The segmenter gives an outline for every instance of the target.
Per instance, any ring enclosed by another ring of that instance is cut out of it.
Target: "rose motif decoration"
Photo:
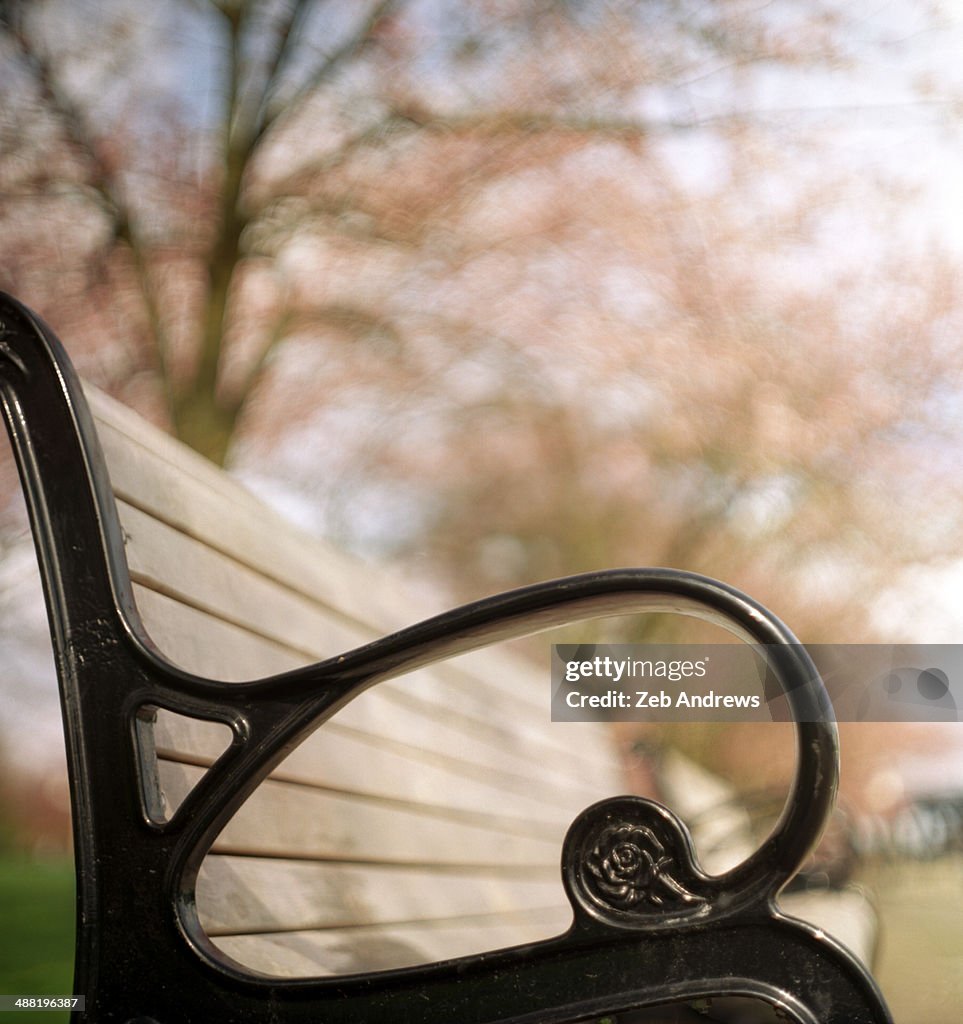
[[[679,884],[669,873],[675,862],[653,830],[639,823],[622,823],[604,828],[585,860],[587,885],[601,902],[622,910],[686,906],[702,900]]]

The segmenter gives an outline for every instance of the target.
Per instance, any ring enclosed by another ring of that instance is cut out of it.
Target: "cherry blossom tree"
[[[326,531],[362,550],[427,559],[467,594],[564,572],[622,563],[672,564],[723,576],[759,595],[816,638],[868,636],[867,598],[904,566],[952,552],[957,300],[953,260],[935,245],[908,251],[892,228],[908,208],[898,181],[841,158],[839,132],[853,124],[845,104],[801,106],[797,97],[849,82],[869,53],[904,46],[910,32],[849,15],[835,5],[519,0],[448,5],[419,0],[380,0],[348,5],[320,0],[185,0],[176,4],[38,2],[1,8],[0,278],[73,341],[82,370],[216,461],[308,494]]]

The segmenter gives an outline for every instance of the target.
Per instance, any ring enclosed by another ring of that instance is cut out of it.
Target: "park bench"
[[[0,394],[31,518],[47,601],[66,733],[77,868],[76,994],[86,999],[82,1020],[125,1022],[405,1022],[431,1024],[597,1020],[659,1004],[689,1002],[722,1020],[728,1000],[750,998],[785,1018],[814,1024],[874,1024],[891,1019],[866,967],[822,928],[786,916],[775,900],[811,851],[832,808],[838,772],[837,736],[823,687],[803,648],[771,614],[737,591],[707,578],[664,569],[611,570],[542,583],[470,604],[415,624],[418,603],[386,572],[357,564],[295,531],[221,472],[101,394],[84,392],[52,331],[16,300],[0,296]],[[717,622],[747,642],[773,645],[773,669],[796,719],[796,779],[781,816],[764,844],[721,874],[707,875],[696,862],[686,828],[673,812],[626,789],[610,737],[603,724],[549,722],[549,677],[493,643],[596,616],[652,611],[676,611]]]

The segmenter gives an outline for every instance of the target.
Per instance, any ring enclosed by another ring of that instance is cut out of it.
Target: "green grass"
[[[880,918],[880,947],[875,973],[897,1024],[959,1024],[963,1010],[963,861],[958,857],[946,857],[932,862],[884,864],[869,868],[864,872],[865,879],[874,891]]]
[[[0,857],[0,995],[53,995],[72,994],[74,923],[74,871],[72,861],[33,861],[24,857]],[[17,1024],[21,1021],[36,1024],[51,1024],[67,1021],[66,1012],[10,1012],[0,1013],[0,1024]]]

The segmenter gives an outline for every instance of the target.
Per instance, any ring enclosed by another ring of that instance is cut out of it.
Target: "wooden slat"
[[[136,509],[120,504],[126,530],[133,535],[130,550],[134,571],[162,592],[176,584],[170,579],[172,566],[189,566],[193,589],[179,595],[186,603],[222,612],[221,617],[262,633],[309,661],[335,653],[434,612],[403,596],[405,588],[387,572],[355,564],[325,544],[299,534],[223,473],[104,396],[95,393],[92,397],[116,489],[134,499]],[[536,674],[497,647],[450,662],[443,688],[455,674],[463,675],[466,693],[477,694],[480,700],[498,699],[501,719],[524,723],[533,712],[547,716],[547,667]],[[589,737],[588,729],[574,749],[568,738],[541,728],[542,739],[565,751],[570,759],[608,760],[607,772],[618,773],[608,744]],[[177,527],[177,532],[201,539],[202,549],[183,546],[172,533],[158,543],[158,527],[138,517],[147,508]],[[247,566],[229,565],[217,553],[243,559]],[[446,702],[444,692],[431,694],[429,700]],[[296,600],[298,592],[310,598],[308,606]],[[282,583],[280,590],[265,586],[269,580]],[[248,660],[246,678],[253,676]]]
[[[288,757],[271,776],[276,780],[336,789],[343,792],[388,799],[407,800],[472,812],[497,809],[503,817],[523,821],[545,830],[569,823],[584,804],[585,797],[564,787],[552,789],[544,785],[525,787],[525,776],[492,771],[483,772],[471,763],[402,742],[391,742],[346,730],[335,719]],[[155,732],[158,754],[163,760],[209,766],[225,747],[218,736],[208,734],[201,723],[175,726],[178,735],[171,737],[170,723],[162,723]],[[202,754],[183,754],[183,747]],[[172,750],[174,743],[182,750]]]
[[[349,800],[366,801],[410,810],[443,822],[463,822],[504,834],[544,839],[557,847],[577,810],[567,814],[543,810],[537,816],[524,814],[501,794],[499,799],[460,802],[452,798],[451,790],[440,787],[428,796],[401,787],[393,794],[383,792],[382,776],[374,776],[366,787],[364,774],[349,778],[347,788],[312,780],[305,784],[285,763],[268,779],[284,786],[315,790],[323,794],[334,794]],[[162,749],[157,764],[162,783],[170,799],[172,812],[206,768],[189,762],[170,760]]]
[[[418,775],[426,762],[445,769],[449,786],[457,789],[469,778],[483,784],[491,799],[504,800],[513,795],[526,798],[527,811],[539,796],[558,802],[560,796],[565,807],[579,807],[598,797],[600,789],[616,785],[604,777],[601,785],[580,759],[542,759],[538,779],[532,777],[533,758],[541,752],[536,743],[529,746],[523,733],[514,747],[473,733],[471,720],[446,715],[446,709],[440,709],[441,717],[428,717],[406,707],[392,692],[377,687],[355,699],[325,726],[322,733],[290,755],[287,763],[301,781],[329,782],[333,771],[343,788],[349,788],[347,779],[374,779],[383,774],[376,766],[380,763],[387,765],[388,757],[378,757],[375,748],[383,746],[405,760],[391,759],[391,771],[385,780],[391,791],[403,783],[390,774],[402,769],[408,777]],[[168,757],[209,764],[221,749],[187,722],[178,724],[176,736],[168,728],[160,728],[157,739]],[[416,791],[430,795],[438,792],[426,781],[414,783]],[[332,737],[330,749],[323,738],[329,731],[343,738],[338,742]],[[370,791],[370,780],[361,787]],[[435,774],[434,785],[443,780]],[[334,756],[339,747],[344,756]]]
[[[394,585],[387,571],[374,591],[370,586],[372,573],[363,571],[332,549],[315,540],[309,542],[276,513],[260,504],[239,484],[222,474],[217,488],[211,487],[209,468],[205,463],[192,467],[197,475],[185,473],[179,459],[172,461],[152,458],[153,453],[138,436],[132,445],[126,436],[118,436],[100,420],[101,436],[109,462],[116,495],[195,538],[213,550],[228,553],[245,551],[251,567],[268,577],[285,583],[312,599],[343,610],[345,615],[363,624],[375,619],[386,623],[389,628],[397,628],[412,620],[390,595]],[[151,479],[143,481],[143,462],[151,461]],[[231,512],[225,521],[225,509]]]
[[[496,831],[488,825],[475,824],[424,805],[395,803],[268,780],[257,789],[220,835],[213,848],[222,852],[288,859],[313,858],[368,863],[457,865],[507,869],[552,868],[558,863],[559,842],[552,838],[520,834],[511,826]],[[165,787],[176,805],[203,774],[203,769],[182,765],[164,775]]]
[[[564,932],[571,923],[571,911],[561,908],[501,916],[483,917],[450,922],[426,922],[418,924],[273,934],[217,937],[213,941],[222,951],[239,963],[282,977],[305,977],[339,975],[412,966],[541,940]]]
[[[118,507],[127,540],[128,561],[133,578],[143,586],[289,649],[303,663],[332,655],[370,640],[372,633],[340,619],[329,610],[226,555],[212,549],[122,501]],[[179,573],[171,567],[183,567]]]
[[[198,904],[204,925],[210,935],[221,935],[344,928],[365,924],[396,925],[425,920],[447,921],[490,914],[541,913],[567,907],[557,869],[543,877],[513,878],[510,874],[457,870],[444,871],[391,867],[362,869],[351,865],[286,862],[227,856],[210,856],[204,864],[198,886]]]
[[[166,595],[135,584],[134,589],[136,604],[150,636],[164,654],[182,667],[201,676],[229,681],[241,681],[253,676],[260,678],[300,667],[304,661],[288,649],[216,618],[202,615],[192,608]]]
[[[404,582],[387,569],[371,570],[318,540],[306,536],[251,495],[249,491],[195,453],[152,428],[127,409],[91,388],[87,390],[118,497],[166,522],[214,550],[231,555],[242,551],[250,567],[367,627],[377,622],[379,634],[397,629],[444,609],[425,607],[422,601],[413,600]]]

